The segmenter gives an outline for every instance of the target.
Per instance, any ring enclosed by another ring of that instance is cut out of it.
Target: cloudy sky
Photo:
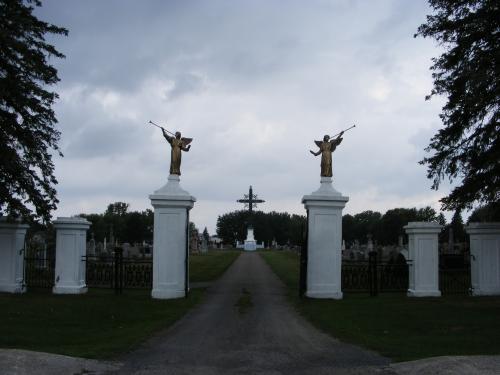
[[[60,204],[55,216],[104,211],[108,203],[118,201],[129,202],[132,210],[151,208],[148,195],[165,184],[168,174],[170,151],[159,130],[147,124],[150,119],[194,139],[190,152],[183,155],[181,185],[198,199],[190,215],[196,226],[214,231],[217,215],[243,207],[235,202],[253,185],[255,192],[267,202],[258,209],[305,213],[300,198],[319,187],[320,158],[311,156],[309,149],[315,150],[314,140],[356,124],[356,128],[345,134],[344,141],[334,154],[334,187],[350,198],[344,212],[353,214],[369,209],[383,212],[394,207],[439,207],[438,201],[450,188],[445,186],[437,192],[431,190],[424,166],[417,165],[430,138],[441,125],[438,115],[443,104],[443,99],[424,100],[432,87],[430,67],[432,57],[441,53],[434,41],[412,37],[430,10],[425,0],[237,1],[134,1],[114,0],[100,1],[46,0],[36,13],[41,19],[69,28],[69,37],[50,38],[67,59],[54,61],[62,81],[55,87],[61,96],[55,107],[62,135],[61,144],[64,158],[55,157]]]

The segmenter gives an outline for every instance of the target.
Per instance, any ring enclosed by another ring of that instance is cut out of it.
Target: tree
[[[58,146],[60,132],[54,127],[57,122],[52,106],[58,95],[54,92],[48,91],[47,87],[59,81],[57,70],[48,63],[49,57],[65,58],[53,46],[45,41],[45,34],[68,35],[66,29],[38,20],[32,13],[35,6],[41,6],[40,0],[0,0],[0,191],[0,213],[5,213],[12,217],[20,216],[27,220],[42,219],[47,222],[50,220],[50,212],[55,209],[58,202],[54,186],[57,182],[54,173],[54,165],[51,154],[51,150],[61,153]]]
[[[203,237],[208,244],[210,240],[210,235],[209,235],[207,227],[205,227],[202,233]]]
[[[500,89],[500,38],[500,6],[497,0],[428,0],[436,14],[427,16],[427,22],[419,27],[416,36],[430,37],[435,39],[445,48],[445,52],[438,58],[434,58],[432,67],[434,87],[427,99],[435,95],[447,95],[447,101],[440,114],[444,127],[435,134],[426,150],[433,154],[419,162],[428,166],[427,177],[433,180],[432,188],[437,190],[441,181],[448,175],[450,182],[460,177],[461,183],[453,189],[449,195],[441,199],[442,209],[451,210],[471,208],[475,202],[483,203],[498,202],[500,198],[500,127],[499,123]]]
[[[483,206],[477,208],[473,211],[468,219],[468,223],[475,222],[500,222],[500,202],[495,202],[487,205]]]
[[[127,242],[131,244],[138,243],[145,241],[153,241],[154,212],[150,209],[140,212],[136,211],[128,212],[129,204],[121,202],[117,202],[109,204],[104,214],[80,214],[80,216],[85,218],[92,223],[90,230],[94,235],[95,240],[102,243],[106,237],[109,242],[112,230],[116,240],[120,243]]]

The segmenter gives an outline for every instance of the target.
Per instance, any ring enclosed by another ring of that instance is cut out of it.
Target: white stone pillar
[[[471,223],[465,228],[470,237],[471,269],[471,275],[472,293],[477,296],[482,295],[500,295],[500,222],[492,222],[488,223]]]
[[[341,299],[343,295],[341,288],[341,265],[342,219],[342,211],[349,198],[334,189],[331,177],[321,177],[321,184],[319,189],[311,194],[303,196],[302,201],[308,213],[308,245],[306,288],[305,296],[313,298],[322,298]]]
[[[187,269],[189,252],[187,235],[189,220],[188,212],[193,206],[196,199],[180,187],[179,183],[180,179],[178,175],[170,175],[166,185],[149,196],[154,209],[153,272],[153,282],[152,297],[159,299],[171,299],[184,297],[188,281]]]
[[[58,294],[81,294],[87,292],[85,269],[85,263],[82,258],[86,253],[86,233],[92,223],[83,218],[77,217],[59,217],[53,223],[56,233],[56,249],[55,272],[55,284],[53,288],[53,293]]]
[[[442,229],[442,225],[434,222],[410,222],[404,228],[409,237],[408,244],[408,256],[410,261],[409,274],[409,288],[407,294],[410,297],[440,297],[441,293],[439,289],[439,265],[438,242],[438,235]]]
[[[11,223],[7,222],[5,217],[0,217],[0,292],[19,293],[24,293],[26,290],[24,284],[24,246],[25,236],[29,225],[15,222]]]

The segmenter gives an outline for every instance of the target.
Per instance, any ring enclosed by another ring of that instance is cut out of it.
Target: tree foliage
[[[382,245],[386,245],[397,244],[399,236],[405,234],[404,226],[413,221],[425,221],[427,222],[434,221],[444,225],[444,215],[439,215],[432,207],[425,207],[420,209],[414,208],[397,208],[389,210],[383,215],[378,212],[370,211],[364,211],[353,216],[348,214],[344,215],[342,219],[342,226],[343,238],[348,244],[352,244],[356,239],[361,243],[366,242],[368,234],[372,235],[373,240]]]
[[[500,202],[492,202],[492,203],[476,208],[471,214],[468,219],[468,223],[475,222],[500,222]]]
[[[109,204],[104,214],[81,214],[80,216],[85,218],[92,223],[90,230],[93,234],[96,241],[103,242],[105,237],[109,241],[112,232],[115,240],[121,243],[127,242],[132,244],[136,243],[140,243],[144,241],[151,242],[153,238],[154,212],[150,209],[140,212],[136,211],[128,212],[129,204],[122,202],[116,202]]]
[[[446,95],[447,101],[440,114],[444,127],[435,134],[426,150],[433,154],[420,162],[427,165],[428,178],[433,180],[433,188],[437,190],[441,181],[447,176],[452,181],[460,177],[461,183],[453,189],[449,195],[441,199],[443,209],[452,210],[471,208],[474,203],[498,202],[500,198],[500,134],[499,115],[500,93],[500,4],[497,0],[428,0],[436,14],[427,16],[427,22],[419,27],[416,35],[434,38],[445,48],[444,54],[433,59],[432,72],[434,87],[427,99],[435,95]]]
[[[56,69],[49,64],[49,57],[63,58],[65,56],[44,40],[46,34],[58,34],[67,35],[67,30],[39,20],[32,14],[35,6],[42,5],[39,0],[0,0],[0,190],[0,213],[6,213],[13,218],[19,216],[29,219],[41,218],[47,222],[50,218],[50,213],[58,203],[54,186],[57,182],[54,173],[54,165],[51,154],[51,150],[59,151],[58,144],[60,133],[54,126],[57,122],[52,106],[58,95],[47,88],[59,81]]]

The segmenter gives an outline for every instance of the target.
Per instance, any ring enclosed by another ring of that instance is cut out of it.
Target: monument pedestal
[[[465,228],[470,237],[471,273],[472,294],[475,296],[486,295],[500,295],[500,222],[492,222],[488,223],[471,223]]]
[[[412,263],[409,268],[409,288],[407,292],[407,296],[412,297],[440,297],[441,293],[439,289],[439,265],[438,242],[438,236],[442,229],[440,224],[432,222],[410,222],[404,228],[408,236],[408,246],[409,258]]]
[[[24,285],[23,275],[24,267],[24,246],[25,236],[29,225],[15,222],[11,223],[7,222],[5,217],[0,217],[0,292],[17,293],[23,293],[27,290]]]
[[[159,299],[171,299],[185,297],[188,286],[188,258],[189,250],[188,245],[189,211],[194,205],[196,199],[180,187],[180,176],[171,174],[166,185],[149,196],[154,209],[153,270],[153,282],[152,297]]]
[[[244,250],[247,251],[255,251],[257,248],[257,244],[254,237],[254,232],[253,227],[249,226],[247,230],[247,237],[244,242]]]
[[[54,294],[81,294],[87,292],[85,269],[85,263],[82,257],[86,255],[86,232],[92,224],[83,218],[58,217],[53,223],[56,233],[56,250],[55,273],[55,283],[52,290]]]
[[[303,197],[302,201],[308,213],[307,273],[306,282],[307,282],[305,296],[313,298],[319,298],[342,299],[343,295],[341,289],[341,253],[342,231],[342,211],[349,198],[334,189],[331,177],[321,177],[321,184],[319,189],[311,194]]]

